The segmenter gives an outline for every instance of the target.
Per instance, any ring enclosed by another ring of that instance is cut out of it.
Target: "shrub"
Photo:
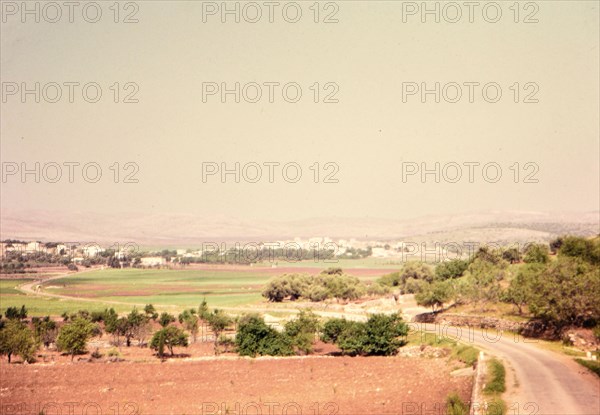
[[[117,358],[121,357],[121,354],[117,348],[113,347],[107,352],[107,356],[110,357],[117,357]]]
[[[242,356],[270,355],[277,356],[284,356],[293,354],[292,340],[284,334],[278,332],[273,328],[268,326],[260,316],[256,315],[243,316],[239,323],[238,330],[235,340],[238,352]]]
[[[313,343],[318,332],[320,325],[319,318],[311,311],[301,310],[297,318],[286,323],[285,328],[285,333],[292,341],[293,346],[298,350],[306,354],[310,354],[313,349]]]
[[[344,319],[334,319],[330,320],[325,324],[323,332],[323,341],[336,343],[341,350],[346,354],[355,355],[392,355],[397,353],[398,348],[405,344],[404,340],[399,338],[407,335],[408,331],[408,327],[402,320],[401,316],[398,314],[387,315],[383,314],[375,314],[369,317],[367,323],[348,321]]]
[[[337,318],[328,320],[324,325],[321,338],[324,342],[329,343],[337,343],[339,337],[349,326],[352,323],[344,318]]]
[[[408,326],[402,321],[402,317],[397,313],[392,315],[378,314],[371,315],[366,324],[366,330],[367,342],[365,345],[365,350],[368,355],[383,355],[388,356],[396,354],[398,350],[406,342],[398,338],[408,335]]]

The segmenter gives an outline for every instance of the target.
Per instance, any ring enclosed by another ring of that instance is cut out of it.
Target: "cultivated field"
[[[24,405],[25,413],[39,413],[47,404],[45,413],[60,413],[51,404],[56,403],[65,414],[66,402],[74,402],[74,414],[82,413],[87,403],[90,412],[98,409],[108,414],[118,406],[120,413],[157,414],[224,414],[228,413],[299,414],[390,414],[407,413],[407,404],[414,410],[423,406],[431,410],[438,403],[437,414],[444,410],[447,395],[456,391],[465,402],[470,398],[472,376],[451,376],[449,366],[444,359],[385,357],[313,357],[244,359],[240,358],[139,363],[84,363],[68,365],[0,365],[2,385],[11,385],[0,392],[3,408]]]
[[[92,311],[112,307],[118,312],[130,311],[132,306],[137,305],[153,304],[159,309],[164,309],[173,312],[185,308],[196,307],[205,298],[211,307],[236,307],[260,304],[266,300],[261,295],[263,287],[269,279],[287,273],[302,273],[317,274],[323,269],[335,264],[318,264],[309,261],[292,266],[276,267],[255,267],[235,265],[191,265],[181,269],[107,269],[65,274],[62,278],[55,278],[60,272],[56,270],[38,274],[31,274],[26,278],[0,279],[0,311],[4,312],[8,307],[25,305],[32,316],[48,315],[59,315],[66,311],[73,312],[83,308]],[[397,270],[397,268],[366,267],[363,262],[356,262],[356,268],[348,269],[349,273],[365,281],[371,281],[386,273]],[[33,282],[35,278],[50,279],[43,282],[40,291],[57,296],[47,297],[39,295],[26,295],[16,288],[20,285]]]

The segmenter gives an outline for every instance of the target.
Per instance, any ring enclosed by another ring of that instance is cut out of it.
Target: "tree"
[[[452,279],[461,277],[466,270],[470,262],[464,260],[456,259],[449,261],[440,263],[436,266],[435,271],[435,275],[436,279],[443,280]]]
[[[37,346],[32,331],[22,322],[16,319],[9,319],[0,331],[0,355],[7,355],[8,359],[8,363],[11,363],[11,358],[13,354],[20,356],[25,361],[30,361],[33,359]]]
[[[291,339],[284,334],[279,332],[267,325],[261,317],[254,314],[243,316],[240,320],[235,340],[238,352],[242,356],[253,356],[262,355],[285,356],[293,354],[293,348]]]
[[[166,327],[167,326],[173,322],[177,321],[176,320],[175,316],[166,312],[162,312],[164,313],[161,313],[159,319],[159,323],[162,327]]]
[[[297,318],[293,320],[289,321],[285,324],[285,333],[292,341],[293,346],[305,354],[309,354],[312,353],[314,340],[319,330],[320,324],[319,317],[309,310],[301,310]]]
[[[557,237],[549,243],[550,250],[552,253],[553,254],[557,254],[559,250],[563,244],[563,237]]]
[[[537,277],[533,283],[535,288],[532,292],[528,304],[529,308],[533,315],[553,324],[559,328],[569,325],[581,326],[586,325],[593,325],[600,321],[600,287],[598,275],[598,268],[578,258],[568,257],[559,257],[558,261],[549,264]]]
[[[219,353],[219,340],[222,334],[227,327],[233,323],[233,320],[226,314],[220,310],[214,309],[213,313],[209,314],[207,318],[207,322],[209,326],[213,332],[214,336],[214,350],[216,355],[220,354]]]
[[[549,261],[549,250],[547,245],[541,244],[531,244],[526,247],[524,256],[523,261],[526,263],[537,263],[544,264]]]
[[[406,263],[400,271],[385,275],[378,279],[377,283],[387,286],[400,288],[403,293],[406,288],[406,283],[408,279],[421,280],[427,282],[432,282],[434,278],[434,272],[431,266],[419,261],[410,261]]]
[[[61,327],[56,342],[59,351],[64,351],[71,355],[71,361],[73,361],[74,355],[85,352],[87,342],[92,336],[95,330],[95,324],[86,319],[78,317]]]
[[[478,249],[471,259],[471,264],[477,260],[484,261],[482,262],[487,262],[493,265],[499,265],[503,260],[500,255],[496,251],[492,249],[487,246],[483,246]]]
[[[47,316],[41,319],[36,317],[32,318],[32,322],[34,329],[35,337],[37,342],[43,344],[46,348],[50,346],[50,344],[54,343],[56,339],[58,331],[57,326],[55,321],[51,320],[49,316]]]
[[[501,301],[512,304],[516,307],[519,315],[523,314],[523,307],[528,304],[528,303],[532,297],[532,293],[535,288],[535,282],[540,274],[544,269],[543,265],[535,263],[532,263],[520,268],[516,276],[512,279],[508,288],[501,294]]]
[[[440,308],[452,298],[452,287],[448,281],[436,281],[430,284],[423,284],[421,290],[415,294],[415,299],[418,305],[426,307],[431,307],[433,312],[435,312],[436,308]]]
[[[5,317],[8,319],[16,319],[23,320],[27,318],[27,310],[24,304],[23,306],[19,309],[16,307],[8,307],[5,312]]]
[[[158,317],[158,313],[156,312],[155,307],[151,304],[147,304],[144,308],[144,312],[148,318],[152,319],[152,320],[156,321]]]
[[[507,249],[502,252],[502,258],[512,264],[517,263],[521,260],[521,255],[518,249],[513,247],[508,249]]]
[[[300,298],[306,290],[307,286],[310,285],[310,277],[303,274],[286,274],[270,281],[266,287],[262,294],[267,299],[272,302],[281,302],[287,298],[294,301]]]
[[[209,310],[208,305],[205,298],[203,300],[200,305],[198,310],[198,314],[200,318],[201,319],[205,321],[206,321],[210,313]]]
[[[192,342],[196,343],[197,336],[199,329],[199,321],[200,319],[196,313],[196,309],[191,309],[189,310],[185,310],[179,314],[178,318],[179,322],[183,325],[185,329],[189,331],[192,336]]]
[[[150,331],[150,319],[145,313],[143,314],[138,311],[135,306],[132,311],[127,315],[125,323],[123,323],[124,329],[124,334],[126,338],[126,344],[128,348],[131,343],[131,339],[135,338],[138,339],[138,343],[141,347],[146,336]]]
[[[398,338],[408,335],[408,326],[404,323],[400,314],[396,313],[391,315],[381,314],[375,314],[370,316],[366,324],[366,337],[367,341],[365,345],[365,352],[369,355],[379,355],[390,356],[396,354],[398,350],[406,342]]]
[[[481,310],[484,310],[485,303],[498,301],[501,292],[501,288],[499,282],[505,278],[507,263],[503,260],[495,264],[493,262],[484,260],[477,258],[470,264],[465,276],[464,282],[459,285],[458,297],[461,297],[466,300],[481,305]]]
[[[173,349],[175,346],[188,347],[188,335],[180,328],[173,326],[168,326],[156,332],[151,339],[150,346],[152,349],[157,351],[159,358],[163,358],[165,346],[170,351],[171,357],[175,354]]]
[[[570,236],[563,239],[563,243],[559,251],[559,256],[573,257],[578,258],[595,265],[600,265],[600,236],[593,239],[587,239],[580,237]]]

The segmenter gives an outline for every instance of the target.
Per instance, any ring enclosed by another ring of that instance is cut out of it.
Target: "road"
[[[569,357],[542,348],[535,344],[535,339],[527,339],[508,333],[487,332],[465,328],[417,323],[411,323],[412,328],[433,332],[473,344],[487,352],[500,358],[507,364],[507,392],[504,397],[508,407],[508,415],[600,415],[600,378],[592,374]],[[85,299],[48,293],[33,289],[40,281],[34,281],[17,287],[28,294],[87,301],[100,301],[95,299]],[[323,317],[344,317],[354,320],[364,320],[366,316],[355,313],[317,311]],[[407,318],[425,310],[409,302],[401,305]],[[231,310],[263,312],[282,311],[296,312],[296,309],[246,308],[226,308]],[[102,301],[108,304],[135,304],[113,301]],[[46,282],[64,276],[57,276],[46,280]]]
[[[570,415],[600,415],[600,378],[585,369],[571,358],[543,348],[535,343],[535,339],[524,339],[509,332],[502,333],[491,330],[488,332],[471,329],[429,324],[411,323],[412,327],[418,326],[422,330],[461,340],[476,346],[508,363],[507,374],[508,391],[505,397],[509,414]],[[514,371],[514,376],[511,376],[510,371]]]

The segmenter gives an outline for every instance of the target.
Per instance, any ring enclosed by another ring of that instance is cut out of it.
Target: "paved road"
[[[452,338],[459,338],[480,348],[500,358],[509,364],[507,371],[514,371],[518,385],[509,385],[508,395],[505,399],[509,408],[507,414],[570,415],[600,415],[600,378],[592,374],[569,357],[542,348],[535,344],[534,338],[523,342],[523,338],[507,332],[501,333],[491,330],[487,332],[477,330],[429,324],[411,323],[426,331],[433,332]],[[508,373],[508,382],[512,376]]]

